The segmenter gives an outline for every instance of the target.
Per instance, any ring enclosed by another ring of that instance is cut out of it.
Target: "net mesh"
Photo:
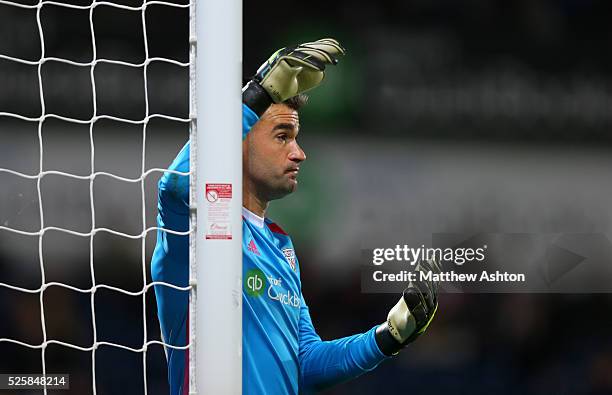
[[[147,291],[156,285],[169,287],[182,291],[190,291],[191,287],[182,288],[168,283],[147,281],[148,265],[146,241],[147,235],[160,229],[154,226],[147,227],[145,179],[150,175],[161,174],[168,169],[146,167],[148,125],[153,119],[162,119],[180,124],[187,128],[190,122],[190,117],[179,117],[150,110],[149,69],[153,64],[167,64],[189,69],[190,63],[167,58],[150,56],[148,40],[147,12],[152,6],[189,11],[190,5],[160,1],[148,1],[135,7],[111,2],[98,2],[82,5],[51,1],[41,1],[34,4],[29,4],[0,0],[0,6],[17,8],[34,12],[40,43],[39,58],[32,60],[0,53],[0,59],[19,66],[36,68],[40,114],[32,115],[30,110],[23,113],[10,111],[0,112],[0,119],[5,118],[26,122],[37,126],[38,152],[38,171],[28,173],[0,166],[0,172],[35,182],[38,208],[39,229],[29,230],[14,226],[0,218],[0,233],[6,232],[19,236],[38,238],[38,261],[41,282],[38,287],[23,287],[0,280],[0,287],[21,293],[38,295],[40,307],[40,323],[42,330],[42,342],[34,344],[11,338],[0,336],[0,344],[6,343],[41,351],[42,374],[48,373],[46,353],[50,344],[91,353],[92,394],[97,394],[96,377],[96,352],[102,345],[142,354],[143,378],[144,393],[147,394],[147,351],[150,346],[157,345],[178,349],[188,349],[189,345],[179,346],[148,338],[147,319]],[[132,178],[104,171],[96,171],[96,145],[94,141],[94,129],[103,119],[142,128],[140,175]],[[140,240],[140,250],[143,287],[136,292],[96,281],[96,266],[104,262],[94,262],[94,241],[96,236],[104,233],[129,240]],[[102,289],[120,294],[142,298],[143,342],[141,348],[113,342],[101,341],[98,335],[99,323],[96,318],[96,293]],[[89,205],[91,226],[88,231],[78,231],[64,227],[46,225],[41,181],[53,176],[89,182]],[[53,314],[45,306],[45,293],[56,287],[87,295],[90,300],[93,342],[88,347],[55,339],[48,335],[46,315]],[[140,14],[144,47],[144,61],[134,62],[98,57],[96,28],[94,23],[98,12],[108,8],[124,12]],[[140,120],[106,114],[99,110],[97,90],[99,86],[95,69],[103,65],[112,65],[142,72],[144,95],[144,115]],[[88,174],[81,175],[59,170],[45,169],[43,165],[45,140],[44,125],[52,119],[71,124],[86,125],[89,129],[89,139],[90,153]],[[91,51],[92,55],[88,61],[77,61],[66,58],[46,56],[46,38],[42,11],[51,9],[66,9],[88,12]],[[89,240],[89,268],[92,286],[83,288],[61,282],[47,281],[43,237],[50,232],[59,232]],[[141,231],[132,234],[108,227],[98,227],[96,223],[96,197],[93,184],[102,177],[108,177],[118,182],[140,186],[141,214]],[[43,66],[55,63],[73,66],[80,70],[88,70],[93,110],[88,119],[63,115],[49,110],[45,86],[49,82],[45,78]],[[192,232],[176,232],[166,229],[161,231],[187,236]],[[174,172],[180,175],[189,174]]]

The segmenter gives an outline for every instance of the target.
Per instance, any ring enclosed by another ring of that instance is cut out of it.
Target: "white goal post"
[[[191,73],[192,88],[191,93],[191,158],[197,158],[197,162],[191,162],[191,185],[190,198],[197,211],[192,210],[191,221],[196,223],[195,255],[191,256],[191,282],[197,286],[191,292],[191,316],[197,317],[190,331],[196,342],[195,363],[190,378],[190,392],[194,394],[242,394],[242,221],[241,217],[242,197],[241,101],[242,63],[242,0],[206,1],[192,2],[191,53],[196,52],[195,70]],[[225,199],[213,185],[223,188]],[[217,233],[210,229],[216,226],[221,227]],[[193,270],[197,270],[197,277],[193,278]],[[228,205],[219,209],[218,204]],[[190,244],[194,242],[192,232]],[[193,11],[196,6],[195,19]]]
[[[26,114],[0,108],[0,119],[26,123],[37,128],[38,166],[31,171],[1,164],[0,174],[35,183],[37,209],[29,215],[41,224],[27,229],[4,220],[0,212],[0,242],[4,231],[12,236],[37,239],[40,280],[36,287],[24,287],[0,277],[0,289],[23,294],[36,295],[40,309],[41,342],[35,343],[0,335],[0,345],[7,344],[40,352],[41,373],[48,374],[48,345],[59,346],[66,350],[90,353],[92,395],[100,391],[96,383],[96,354],[102,346],[142,355],[144,395],[148,394],[147,371],[147,351],[153,346],[187,350],[189,354],[189,394],[242,394],[242,132],[241,90],[242,76],[242,0],[144,0],[136,5],[127,5],[120,0],[77,2],[66,0],[0,0],[0,7],[10,7],[31,14],[40,42],[40,52],[36,59],[0,50],[0,61],[35,70],[39,111]],[[148,177],[161,176],[168,168],[146,168],[147,140],[151,121],[158,119],[189,127],[190,149],[190,172],[175,174],[190,177],[190,228],[186,233],[147,225],[147,201],[145,183]],[[135,347],[104,340],[97,334],[96,293],[99,289],[141,299],[143,315],[143,344]],[[147,327],[147,293],[157,286],[164,286],[189,293],[189,339],[186,345],[167,344],[164,339],[150,339]],[[142,275],[142,289],[132,291],[103,283],[96,278],[96,269],[104,262],[94,262],[94,239],[101,233],[140,243],[139,269]],[[141,131],[142,150],[133,154],[141,157],[138,176],[130,177],[96,168],[96,144],[93,133],[105,121],[136,127]],[[99,56],[95,20],[100,8],[135,14],[141,21],[144,44],[144,60],[138,62]],[[84,345],[52,338],[47,332],[49,313],[44,293],[55,287],[87,297],[91,308],[92,342]],[[106,113],[99,107],[97,92],[103,87],[96,75],[96,66],[109,65],[142,72],[144,96],[144,115],[137,119]],[[88,183],[87,224],[84,230],[50,224],[45,211],[41,183],[48,175]],[[82,262],[88,266],[91,286],[79,287],[60,281],[49,281],[46,275],[44,236],[53,232],[77,237],[89,243],[89,257]],[[89,20],[89,42],[92,56],[86,60],[49,55],[42,14],[48,8],[82,12]],[[163,282],[148,282],[149,261],[146,237],[159,231],[189,238],[189,284],[185,287]],[[139,230],[132,232],[101,226],[96,218],[97,200],[94,184],[101,178],[138,186],[142,210],[138,212]],[[58,64],[86,71],[89,76],[85,85],[92,102],[92,113],[84,117],[53,112],[45,94],[45,65]],[[50,120],[58,123],[83,126],[89,130],[89,160],[83,172],[49,169],[44,166],[46,127]],[[153,7],[166,7],[184,10],[189,16],[189,62],[150,55],[147,34],[164,26],[147,26],[147,10]],[[162,64],[189,70],[189,117],[182,117],[152,111],[149,101],[150,68],[155,64]]]

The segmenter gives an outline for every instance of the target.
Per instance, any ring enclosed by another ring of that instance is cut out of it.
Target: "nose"
[[[299,163],[304,161],[305,159],[306,161],[306,154],[296,142],[294,147],[289,154],[289,160]]]

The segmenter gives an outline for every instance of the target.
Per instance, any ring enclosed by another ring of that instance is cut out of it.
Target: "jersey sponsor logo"
[[[301,304],[301,299],[300,295],[292,290],[286,290],[283,286],[283,279],[265,275],[264,272],[259,269],[252,269],[247,271],[244,281],[244,287],[246,294],[252,297],[261,297],[265,292],[270,300],[277,302],[283,305],[295,308],[300,308]]]
[[[277,301],[282,304],[288,306],[295,308],[300,308],[301,304],[301,300],[300,295],[295,292],[291,290],[285,290],[282,286],[282,278],[276,278],[268,276],[269,285],[267,293],[268,297],[273,301]]]
[[[294,249],[290,248],[287,248],[282,250],[283,253],[292,270],[296,272],[296,259]]]
[[[258,269],[252,269],[247,272],[244,280],[244,284],[245,292],[249,295],[255,297],[261,296],[264,292],[267,285],[267,281],[266,277],[262,271]]]
[[[248,250],[256,255],[261,256],[260,252],[259,252],[257,247],[253,239],[251,239],[249,243],[247,248]]]

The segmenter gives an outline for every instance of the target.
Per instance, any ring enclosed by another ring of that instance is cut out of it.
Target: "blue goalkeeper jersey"
[[[309,393],[355,377],[374,368],[386,358],[379,349],[374,338],[375,327],[364,333],[330,341],[322,341],[315,331],[301,288],[299,263],[290,237],[276,224],[243,208],[243,393],[251,395],[267,394],[274,395]],[[152,279],[184,287],[188,285],[189,263],[188,236],[175,235],[159,230],[151,267]],[[157,225],[162,228],[183,232],[189,228],[189,177],[166,172],[159,182]],[[157,284],[155,290],[163,341],[170,345],[180,347],[188,344],[188,292]],[[170,395],[188,394],[188,353],[184,350],[166,347]],[[170,166],[170,170],[189,172],[189,143],[187,143]],[[247,107],[243,106],[243,137],[257,120],[257,116]],[[210,335],[223,336],[222,332]]]

